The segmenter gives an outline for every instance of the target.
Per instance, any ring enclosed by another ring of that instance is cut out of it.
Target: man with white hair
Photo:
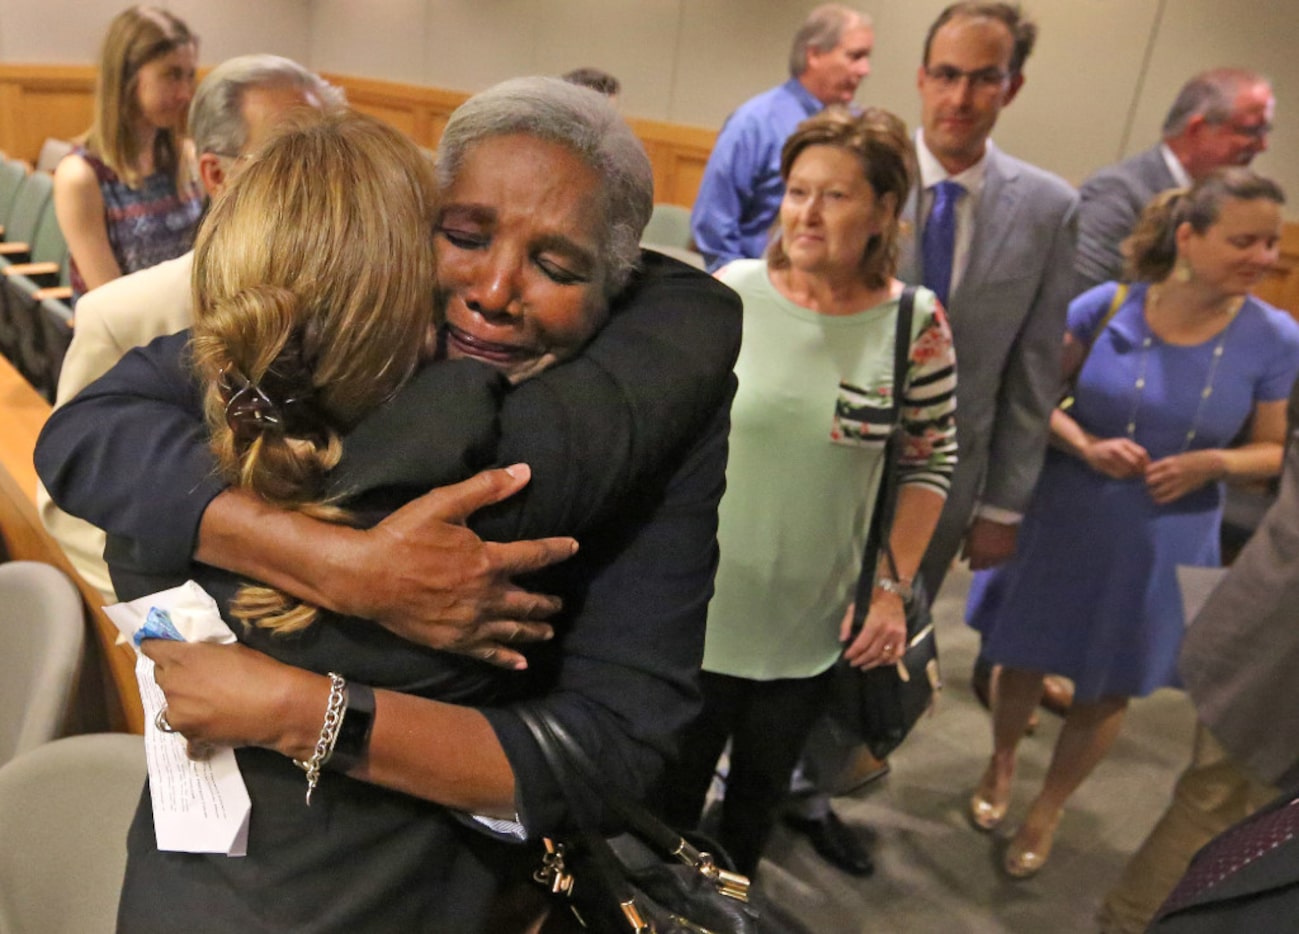
[[[197,153],[200,178],[209,199],[219,194],[284,114],[295,107],[311,107],[326,111],[346,106],[343,92],[290,59],[261,53],[233,58],[214,68],[199,85],[190,105],[189,125]],[[62,405],[112,367],[128,350],[189,327],[192,322],[190,279],[194,256],[192,252],[112,281],[85,294],[77,303],[75,332],[62,365],[55,406]],[[104,532],[56,508],[43,487],[38,487],[38,505],[43,522],[81,576],[112,602],[116,601],[103,556]]]
[[[761,257],[766,246],[769,229],[776,217],[784,188],[780,173],[780,156],[785,140],[801,122],[833,104],[850,105],[862,80],[869,74],[875,35],[868,14],[832,2],[813,9],[796,34],[790,51],[790,80],[745,102],[728,118],[710,155],[692,213],[692,234],[711,272],[733,259]]]

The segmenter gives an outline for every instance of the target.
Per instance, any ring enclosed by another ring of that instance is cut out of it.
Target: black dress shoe
[[[830,864],[851,875],[862,877],[871,875],[874,870],[873,860],[862,843],[853,832],[832,810],[823,817],[810,819],[791,815],[784,816],[785,823],[791,828],[807,837],[818,854]]]

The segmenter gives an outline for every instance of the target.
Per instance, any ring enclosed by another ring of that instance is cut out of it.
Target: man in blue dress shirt
[[[779,167],[782,145],[799,123],[832,104],[850,104],[861,81],[869,74],[875,34],[868,15],[839,4],[823,4],[811,12],[795,36],[790,55],[790,80],[743,103],[726,121],[708,161],[692,214],[692,234],[710,272],[735,258],[762,256],[784,192]]]

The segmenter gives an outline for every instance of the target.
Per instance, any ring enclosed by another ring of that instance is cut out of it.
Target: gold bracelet
[[[340,675],[330,671],[331,687],[321,731],[310,759],[305,761],[294,759],[294,764],[305,771],[307,780],[306,804],[310,807],[312,794],[318,785],[321,770],[331,757],[338,735],[340,726],[346,711],[347,693],[347,681]]]

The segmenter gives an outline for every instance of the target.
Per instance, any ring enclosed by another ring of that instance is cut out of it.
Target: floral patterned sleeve
[[[923,484],[946,497],[957,459],[956,418],[956,359],[952,336],[945,311],[934,298],[931,313],[911,345],[910,366],[903,402],[902,420],[905,431],[905,442],[899,457],[899,484]]]

